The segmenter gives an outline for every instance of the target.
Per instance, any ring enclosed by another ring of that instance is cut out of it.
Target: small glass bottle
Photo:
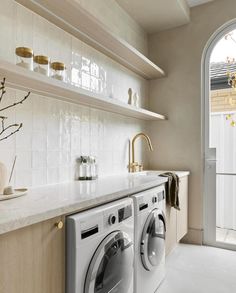
[[[66,67],[64,63],[60,62],[52,62],[51,65],[52,72],[51,73],[51,77],[58,80],[65,82],[66,82]]]
[[[86,158],[87,165],[86,172],[86,179],[88,180],[92,180],[91,167],[92,166],[91,162],[91,158],[92,157],[88,156]]]
[[[92,180],[97,179],[98,177],[98,173],[96,159],[95,157],[90,157],[91,165],[91,174]]]
[[[15,54],[17,55],[16,64],[17,65],[29,70],[33,70],[33,50],[31,48],[23,47],[17,47],[15,50]]]
[[[34,56],[34,71],[46,76],[49,76],[50,71],[49,68],[50,59],[46,56],[40,55],[36,55],[38,56]]]
[[[81,180],[86,180],[86,175],[87,171],[86,160],[82,155],[78,160],[79,166],[79,175],[78,179]]]

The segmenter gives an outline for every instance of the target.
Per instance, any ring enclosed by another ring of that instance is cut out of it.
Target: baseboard
[[[187,235],[181,240],[181,243],[185,243],[192,244],[202,245],[203,243],[203,230],[199,229],[195,229],[189,228],[188,231]]]

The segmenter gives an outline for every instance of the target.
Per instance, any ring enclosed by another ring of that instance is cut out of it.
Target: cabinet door
[[[60,226],[57,227],[54,225],[60,221],[64,222],[64,218],[60,217],[26,227],[15,231],[0,235],[0,293],[65,293],[65,282],[64,278],[65,274],[65,228]]]
[[[177,232],[176,227],[176,222],[177,220],[176,215],[177,217],[176,209],[172,208],[167,204],[166,209],[166,246],[165,244],[166,250],[166,255],[168,255],[173,249],[176,245],[177,244],[176,237]]]
[[[188,230],[188,178],[187,176],[185,177],[180,178],[179,194],[180,206],[180,211],[177,211],[177,241],[179,241],[187,234]]]

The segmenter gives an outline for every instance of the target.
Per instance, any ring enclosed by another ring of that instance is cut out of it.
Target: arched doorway
[[[202,134],[203,140],[202,149],[203,167],[204,165],[203,176],[203,184],[204,188],[203,192],[204,196],[204,211],[203,215],[204,229],[203,240],[204,238],[204,244],[209,245],[236,250],[236,243],[229,243],[218,238],[217,237],[217,219],[219,212],[219,205],[217,197],[219,193],[217,189],[219,186],[219,176],[229,176],[225,174],[219,174],[217,160],[217,150],[219,151],[212,142],[211,132],[212,128],[212,104],[210,98],[212,87],[210,80],[210,61],[213,50],[219,41],[232,31],[236,29],[236,19],[235,19],[225,24],[216,31],[209,40],[204,50],[202,60]],[[236,169],[235,171],[235,175],[229,174],[233,176],[236,184]],[[235,194],[235,204],[236,202],[236,192]],[[219,131],[216,135],[220,135]],[[220,178],[221,182],[223,177]]]

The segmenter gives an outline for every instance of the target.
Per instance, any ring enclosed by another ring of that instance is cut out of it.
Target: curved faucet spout
[[[136,134],[132,140],[132,161],[131,165],[133,165],[134,167],[135,161],[135,142],[137,139],[137,138],[141,137],[145,138],[146,141],[149,147],[150,151],[153,151],[153,149],[151,141],[149,136],[144,133],[140,132],[142,133],[138,133],[137,136]]]

